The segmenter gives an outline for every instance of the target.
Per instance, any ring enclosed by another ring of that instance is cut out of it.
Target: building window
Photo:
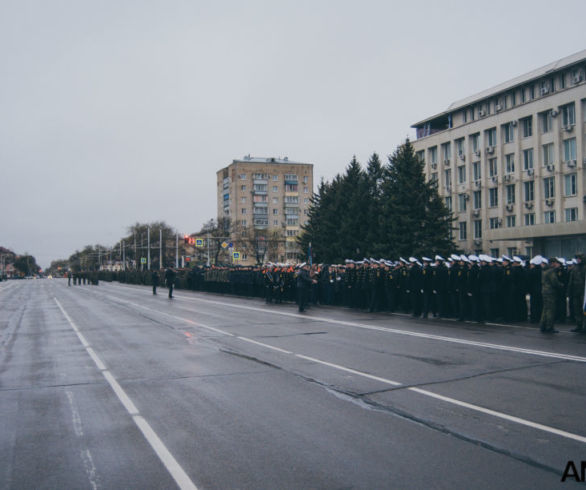
[[[572,101],[572,103],[560,107],[562,118],[562,126],[565,127],[574,126],[576,122],[575,113],[575,105]]]
[[[272,186],[272,192],[276,193],[277,191],[278,193],[278,186]]]
[[[547,224],[551,224],[555,223],[555,211],[545,211],[544,216],[544,223]]]
[[[474,220],[474,239],[481,239],[482,237],[482,220]]]
[[[534,168],[533,155],[533,148],[529,149],[523,150],[523,170],[527,171]]]
[[[506,224],[507,228],[514,228],[516,225],[516,215],[509,215],[507,216],[506,217]]]
[[[514,154],[507,154],[505,157],[505,174],[510,174],[515,172]]]
[[[462,158],[465,154],[464,142],[464,138],[460,138],[455,141],[456,150],[458,157]]]
[[[279,179],[279,175],[273,175],[272,178],[273,181],[278,181]]]
[[[548,177],[543,179],[544,193],[544,198],[547,199],[554,198],[555,196],[555,177]]]
[[[450,196],[446,197],[444,199],[446,207],[450,213],[451,211],[452,213],[452,197]]]
[[[462,166],[458,166],[458,170],[457,168],[458,174],[458,183],[461,184],[465,183],[466,181],[466,168],[463,164]]]
[[[297,174],[285,174],[284,176],[284,180],[287,181],[291,182],[295,182],[299,179],[298,178]]]
[[[437,184],[438,178],[438,174],[439,173],[435,172],[431,174],[431,181]]]
[[[444,178],[446,191],[450,191],[452,183],[451,176],[451,169],[448,169],[444,170]]]
[[[531,226],[535,224],[535,214],[533,213],[528,213],[524,214],[524,222],[525,226]]]
[[[242,191],[246,191],[246,185],[241,185],[240,190]]]
[[[274,226],[278,226],[279,224],[279,220],[273,220],[273,224]]]
[[[273,197],[272,199],[272,203],[274,204],[278,204],[279,200],[279,198],[277,197]]]
[[[309,191],[308,187],[304,187],[303,191],[306,195],[307,193],[308,195]]]
[[[254,192],[267,192],[267,184],[254,184]]]
[[[417,152],[416,153],[416,157],[418,161],[424,164],[425,162],[424,151],[422,150]]]
[[[482,207],[481,196],[481,191],[479,190],[473,192],[473,209],[479,209]]]
[[[247,199],[246,196],[242,196],[241,199],[241,203],[246,203]]]
[[[491,248],[490,251],[491,256],[497,258],[495,257],[499,257],[500,253],[500,249],[498,248]]]
[[[553,143],[549,143],[542,146],[543,154],[543,162],[544,166],[553,165],[554,163],[554,147]]]
[[[285,187],[285,192],[298,192],[298,185],[296,184],[286,184]],[[272,188],[275,190],[276,188],[277,187]]]
[[[437,165],[437,147],[435,146],[430,148],[429,147],[428,153],[429,151],[429,160],[432,165],[435,164]]]
[[[286,235],[291,237],[293,236],[297,236],[298,232],[298,230],[286,230]]]
[[[263,194],[255,194],[253,197],[253,202],[256,203],[261,203],[268,202],[268,198],[267,195]]]
[[[273,215],[279,215],[279,210],[277,209],[273,209]]]
[[[564,196],[568,197],[571,196],[575,196],[577,192],[577,173],[569,174],[564,176]]]
[[[564,140],[563,144],[564,146],[564,161],[568,162],[569,161],[576,160],[576,139],[574,138],[570,138],[572,139]]]
[[[532,181],[528,181],[523,183],[524,199],[525,202],[529,202],[534,200],[534,182]]]
[[[541,132],[545,134],[551,132],[553,128],[553,121],[552,112],[553,111],[549,110],[539,114],[540,125],[541,127]]]
[[[445,143],[441,145],[442,155],[442,156],[444,163],[450,162],[451,158],[451,144],[449,143]]]
[[[490,158],[488,161],[488,173],[489,177],[494,177],[498,176],[498,163],[497,158]]]
[[[531,137],[532,135],[532,128],[533,118],[534,117],[531,116],[521,119],[521,126],[522,134],[524,138]]]
[[[510,184],[505,187],[506,193],[506,203],[509,204],[514,204],[515,202],[515,184]]]
[[[497,207],[498,205],[498,188],[494,187],[496,188],[490,188],[489,191],[489,207]]]
[[[244,215],[248,214],[247,213],[247,208],[242,208],[241,210],[241,214]]]
[[[478,133],[470,135],[470,139],[472,148],[472,151],[476,153],[478,157],[480,153],[479,142],[479,134]]]
[[[458,196],[458,200],[459,212],[466,212],[467,206],[468,195],[466,194],[459,194]]]
[[[485,131],[485,139],[488,147],[495,147],[496,145],[496,128],[492,128]]]
[[[577,221],[578,217],[578,208],[569,208],[565,209],[565,220],[566,222],[570,222]]]
[[[508,123],[501,126],[501,132],[504,144],[505,143],[510,143],[514,141],[514,128],[512,124]],[[495,145],[490,145],[493,146]]]
[[[244,219],[242,220],[241,221],[241,226],[246,227],[247,225],[247,221],[248,220]]]
[[[285,203],[290,204],[298,204],[299,200],[299,197],[297,196],[286,196],[285,199]]]
[[[489,228],[492,229],[496,229],[500,228],[501,222],[500,218],[499,218],[494,217],[489,219]]]
[[[473,170],[473,180],[476,181],[480,180],[481,178],[481,167],[480,162],[473,162],[472,166]]]
[[[467,238],[467,223],[465,222],[459,222],[459,240],[466,240]]]
[[[245,180],[247,179],[247,175],[245,174],[239,174],[239,179],[241,180]]]

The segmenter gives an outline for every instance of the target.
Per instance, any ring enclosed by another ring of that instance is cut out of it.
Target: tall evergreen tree
[[[436,253],[447,253],[454,248],[451,239],[452,216],[439,196],[434,182],[426,182],[423,172],[423,163],[416,157],[412,144],[408,141],[393,152],[385,169],[385,177],[383,185],[382,210],[382,234],[389,247],[388,255],[394,257],[413,255],[418,256]]]
[[[374,153],[371,157],[367,165],[366,174],[367,193],[364,197],[367,214],[366,219],[367,223],[367,227],[365,239],[365,245],[366,255],[379,257],[385,253],[386,248],[381,235],[382,190],[384,170],[378,154]]]

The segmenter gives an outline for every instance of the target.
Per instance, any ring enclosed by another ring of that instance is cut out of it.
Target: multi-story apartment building
[[[258,247],[262,246],[265,252],[265,261],[282,262],[298,262],[300,251],[296,241],[302,226],[308,218],[307,214],[313,189],[313,164],[294,162],[286,158],[260,158],[248,156],[234,162],[217,172],[217,214],[219,222],[222,218],[229,218],[231,238],[235,247],[241,252],[240,263],[244,265],[255,264]]]
[[[455,216],[454,242],[465,252],[489,253],[493,256],[523,254],[531,256],[536,254],[572,256],[578,250],[586,251],[586,153],[585,149],[586,93],[586,49],[478,94],[453,103],[446,111],[414,124],[416,139],[413,143],[416,153],[425,163],[426,177],[436,182],[440,194]]]

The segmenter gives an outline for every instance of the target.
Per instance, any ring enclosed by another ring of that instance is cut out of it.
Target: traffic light
[[[184,242],[185,244],[189,244],[190,239],[189,235],[185,234],[184,237]]]

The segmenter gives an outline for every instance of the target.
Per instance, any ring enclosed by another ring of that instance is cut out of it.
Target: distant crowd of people
[[[395,261],[368,259],[358,261],[346,260],[344,264],[302,264],[298,265],[268,264],[256,267],[195,267],[188,269],[157,271],[140,274],[133,270],[110,274],[109,278],[123,282],[149,284],[153,286],[153,295],[162,281],[169,289],[169,298],[173,293],[173,287],[218,293],[257,297],[263,297],[267,303],[297,302],[300,311],[304,311],[308,305],[333,305],[373,312],[379,311],[408,313],[415,317],[451,318],[463,321],[516,323],[527,322],[539,324],[543,333],[555,333],[554,323],[575,322],[574,332],[585,332],[585,293],[586,285],[584,255],[579,253],[572,259],[535,257],[527,262],[518,256],[494,258],[486,255],[452,255],[446,258],[442,256],[401,259]]]

